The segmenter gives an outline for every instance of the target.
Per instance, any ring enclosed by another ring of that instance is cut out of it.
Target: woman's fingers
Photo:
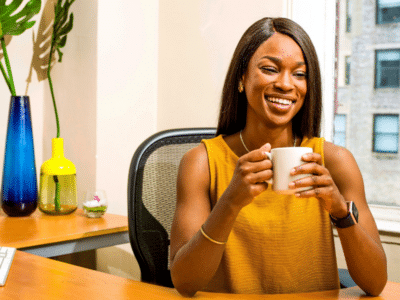
[[[269,159],[264,156],[264,159],[257,161],[239,160],[237,166],[237,173],[242,177],[249,183],[256,183],[264,181],[268,179],[272,176],[272,163]]]
[[[311,186],[317,187],[320,186],[325,186],[333,184],[333,179],[328,175],[311,175],[296,180],[292,182],[291,182],[289,186],[295,188]]]
[[[252,199],[267,189],[269,185],[265,182],[272,177],[272,163],[265,152],[270,151],[271,145],[267,144],[262,147],[244,155],[239,158],[234,172],[233,177],[227,190],[233,196],[230,196],[233,201],[240,204],[246,205],[252,201]]]
[[[323,166],[322,165],[322,156],[316,153],[309,153],[304,155],[303,155],[302,159],[304,162],[303,164],[292,169],[290,173],[292,176],[302,174],[308,174],[321,175],[329,173],[329,171]]]
[[[318,154],[314,153],[304,155],[303,158],[304,164],[295,168],[291,171],[291,175],[306,174],[310,175],[296,180],[295,180],[289,184],[289,188],[296,189],[305,187],[309,187],[311,188],[304,191],[296,192],[295,197],[304,198],[314,197],[320,200],[323,207],[329,212],[330,212],[335,202],[336,203],[343,202],[343,198],[340,194],[334,181],[328,169],[322,165],[322,157]]]

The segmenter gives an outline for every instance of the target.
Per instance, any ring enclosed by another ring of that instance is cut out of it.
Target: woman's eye
[[[297,72],[294,74],[296,77],[303,78],[304,78],[308,75],[304,72]]]
[[[271,73],[276,73],[278,72],[275,68],[271,67],[263,67],[261,68],[264,72]]]

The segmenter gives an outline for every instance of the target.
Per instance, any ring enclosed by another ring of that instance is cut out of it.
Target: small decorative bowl
[[[85,206],[85,204],[84,202],[83,208],[85,215],[90,218],[96,218],[100,217],[106,212],[107,208],[108,207],[104,205],[100,206],[94,207]]]
[[[100,190],[101,191],[87,191],[85,195],[85,200],[86,200],[83,204],[83,209],[86,216],[90,218],[98,218],[102,216],[106,212],[108,205],[106,196],[104,191]]]

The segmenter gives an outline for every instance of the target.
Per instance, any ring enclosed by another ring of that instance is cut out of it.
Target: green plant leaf
[[[29,21],[33,16],[40,12],[41,6],[41,0],[30,0],[20,11],[16,12],[19,8],[23,0],[16,0],[12,1],[8,6],[5,0],[0,0],[0,21],[1,27],[0,38],[2,38],[6,35],[18,35],[22,34],[25,30],[31,28],[35,23],[35,21]]]

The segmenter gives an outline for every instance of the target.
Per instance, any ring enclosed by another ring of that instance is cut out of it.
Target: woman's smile
[[[277,111],[278,112],[285,113],[291,109],[295,103],[295,101],[283,98],[271,97],[265,96],[265,99],[270,109],[273,109]]]

